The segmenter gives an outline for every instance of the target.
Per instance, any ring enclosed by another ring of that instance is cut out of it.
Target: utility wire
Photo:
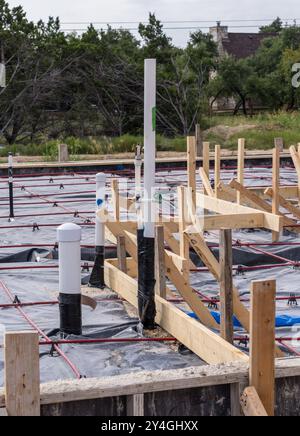
[[[203,29],[208,30],[212,27],[202,26],[191,26],[181,27],[177,26],[179,27],[164,27],[164,30],[201,30],[199,29],[205,30]],[[231,29],[256,29],[260,26],[255,25],[251,26],[242,25],[240,26],[230,26]],[[62,29],[60,30],[66,32],[70,32],[75,31],[73,32],[81,31],[85,31],[88,29],[86,28],[65,28],[67,29]],[[138,30],[140,29],[138,27],[134,28],[118,27],[113,29],[115,30],[139,31]],[[96,30],[103,30],[100,28],[96,28]]]
[[[221,20],[178,20],[168,21],[160,20],[161,22],[166,24],[195,23],[214,23],[219,22],[223,23],[250,22],[254,23],[265,22],[273,22],[274,18],[272,19],[243,19]],[[61,22],[62,25],[88,25],[92,23],[97,25],[122,24],[146,24],[149,22],[147,21],[94,21],[90,21],[76,22]],[[300,18],[283,18],[282,21],[289,21],[300,20]]]

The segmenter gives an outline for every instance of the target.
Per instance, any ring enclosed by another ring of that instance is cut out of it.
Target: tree
[[[283,28],[283,23],[280,17],[278,17],[269,25],[268,25],[260,27],[260,33],[280,33]]]
[[[251,99],[250,89],[249,87],[251,78],[253,71],[247,59],[237,60],[234,58],[229,56],[220,60],[217,69],[217,76],[211,81],[210,90],[211,95],[221,97],[234,97],[237,103],[234,112],[235,115],[241,106],[245,115],[247,115],[247,100]]]

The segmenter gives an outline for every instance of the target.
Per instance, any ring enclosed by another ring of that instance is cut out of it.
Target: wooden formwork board
[[[172,335],[206,362],[211,364],[238,361],[243,361],[248,362],[248,356],[230,344],[225,341],[219,336],[196,320],[190,317],[171,303],[156,295],[155,300],[157,313],[155,322]],[[135,307],[138,305],[137,297],[138,287],[136,279],[129,276],[121,271],[109,260],[105,262],[105,279],[106,285],[117,293]]]

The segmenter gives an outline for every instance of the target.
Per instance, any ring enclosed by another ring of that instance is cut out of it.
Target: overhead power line
[[[214,23],[218,22],[225,23],[249,22],[253,23],[272,22],[274,21],[274,18],[270,19],[242,19],[220,20],[177,20],[179,21],[173,20],[166,21],[160,19],[161,23],[170,24],[195,23]],[[72,22],[61,22],[62,25],[87,25],[91,24],[100,25],[123,24],[147,24],[148,21],[97,21],[90,20],[92,21]],[[283,18],[282,21],[289,21],[300,20],[300,18]]]
[[[178,27],[180,26],[176,27],[164,27],[164,30],[209,30],[210,26],[186,26]],[[231,29],[256,29],[260,26],[254,25],[250,26],[252,25],[246,26],[247,25],[243,25],[239,26],[230,26]],[[60,29],[65,32],[70,32],[75,31],[73,32],[85,31],[88,29],[86,28],[71,28],[67,29]],[[138,31],[139,29],[138,27],[132,28],[119,27],[114,29],[117,30]],[[101,30],[101,28],[96,28],[96,30]]]

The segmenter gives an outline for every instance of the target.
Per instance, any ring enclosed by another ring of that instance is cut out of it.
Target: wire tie
[[[33,232],[37,231],[41,230],[40,229],[37,223],[34,223],[33,226],[33,231],[32,229]]]
[[[15,295],[13,302],[13,304],[21,304],[21,302],[17,295]]]

